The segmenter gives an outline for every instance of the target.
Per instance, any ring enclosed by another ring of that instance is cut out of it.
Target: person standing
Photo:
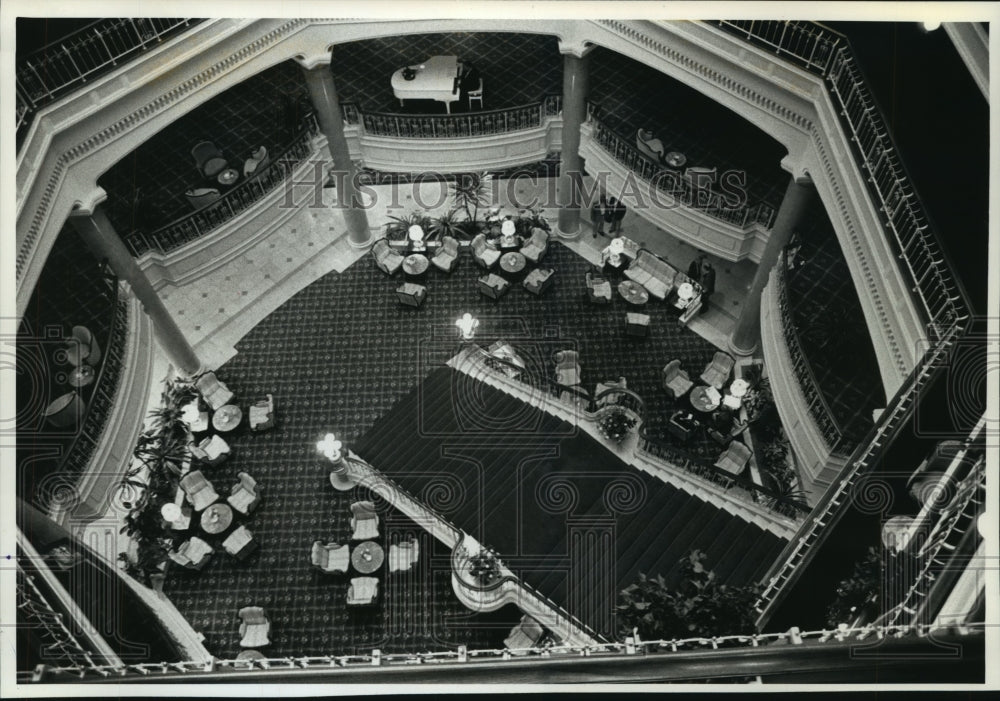
[[[591,207],[591,219],[594,230],[593,237],[595,238],[599,235],[604,236],[605,211],[606,202],[603,193],[599,198],[594,200]]]
[[[626,213],[627,209],[623,202],[612,197],[611,202],[611,213],[612,215],[610,233],[614,234],[618,234],[621,232],[622,222]]]
[[[704,313],[708,306],[709,300],[715,289],[715,284],[716,274],[714,268],[709,261],[705,261],[702,266],[700,280],[700,284],[702,288],[702,305],[699,313]]]
[[[687,273],[688,278],[692,281],[696,282],[700,281],[701,275],[701,269],[706,257],[705,254],[699,254],[690,264]]]

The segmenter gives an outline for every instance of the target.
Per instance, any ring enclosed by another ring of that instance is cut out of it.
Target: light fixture
[[[417,224],[409,226],[408,233],[408,238],[412,243],[414,248],[420,248],[423,246],[424,232],[421,226]]]
[[[330,462],[329,480],[332,486],[339,491],[348,491],[354,487],[354,483],[349,476],[346,462],[342,451],[343,445],[341,441],[337,440],[335,434],[327,433],[324,438],[316,443],[317,451]]]
[[[479,325],[479,321],[473,317],[470,313],[466,313],[454,323],[459,330],[463,341],[470,341],[474,338],[476,330]]]
[[[928,33],[932,32],[940,28],[941,24],[941,20],[930,20],[928,21],[923,21],[921,24],[924,31]]]
[[[622,265],[621,255],[624,251],[624,243],[620,237],[612,240],[610,243],[608,248],[610,255],[609,263],[616,268]]]

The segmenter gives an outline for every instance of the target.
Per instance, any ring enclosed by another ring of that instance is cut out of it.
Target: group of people
[[[614,197],[606,198],[605,194],[601,194],[598,200],[594,201],[591,207],[591,218],[594,229],[594,239],[599,235],[604,236],[604,224],[610,224],[609,233],[613,235],[621,233],[622,222],[625,216],[627,209],[624,203]]]

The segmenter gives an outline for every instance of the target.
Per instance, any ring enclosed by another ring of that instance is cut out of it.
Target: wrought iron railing
[[[792,370],[798,386],[804,395],[809,413],[820,432],[829,450],[834,453],[841,447],[844,436],[843,430],[828,403],[813,372],[811,364],[803,351],[791,304],[788,297],[786,277],[786,264],[783,256],[779,261],[771,278],[775,286],[783,338],[792,364]]]
[[[94,655],[82,646],[76,637],[67,626],[64,616],[53,608],[32,576],[23,569],[20,556],[16,560],[17,619],[14,623],[18,627],[31,630],[33,638],[44,642],[43,655],[49,664],[58,659],[61,666],[80,669],[95,668]]]
[[[879,209],[886,234],[910,283],[910,290],[919,302],[932,342],[948,334],[953,323],[968,318],[967,303],[930,228],[922,206],[900,159],[885,121],[869,90],[846,37],[818,23],[781,21],[716,21],[717,26],[752,43],[766,47],[779,57],[823,77],[845,133],[852,142],[858,165],[866,177],[866,183],[874,204]]]
[[[467,138],[491,136],[541,127],[547,118],[557,115],[561,104],[559,96],[547,96],[541,101],[520,106],[487,111],[445,115],[418,115],[362,112],[352,102],[342,106],[342,113],[346,123],[362,124],[365,135],[422,139],[433,138]]]
[[[740,197],[735,197],[737,201],[730,204],[726,195],[705,183],[686,177],[679,171],[667,168],[641,152],[635,144],[635,139],[623,136],[601,122],[594,112],[590,117],[595,126],[596,142],[617,161],[661,192],[671,205],[682,206],[731,224],[745,230],[756,225],[770,230],[777,212],[773,206],[763,201],[750,204]]]
[[[312,153],[311,139],[318,133],[319,128],[314,114],[310,113],[305,119],[300,131],[288,146],[268,163],[212,203],[148,233],[137,229],[123,238],[132,253],[138,257],[150,251],[165,253],[194,241],[245,211],[287,181],[295,169]]]
[[[599,659],[620,658],[624,661],[637,655],[664,656],[691,651],[720,650],[720,667],[724,666],[724,660],[736,651],[778,645],[783,646],[814,645],[929,638],[933,633],[953,631],[950,625],[879,626],[871,625],[851,627],[844,625],[837,628],[802,631],[795,627],[777,633],[741,633],[711,637],[699,636],[667,640],[644,640],[631,636],[623,642],[611,642],[582,645],[554,645],[517,649],[489,649],[469,650],[464,644],[454,650],[414,653],[383,653],[376,649],[367,654],[292,656],[253,659],[214,659],[207,661],[157,662],[115,665],[80,664],[69,666],[41,666],[34,670],[18,671],[18,681],[22,683],[131,678],[134,683],[141,680],[152,681],[166,677],[186,676],[193,681],[204,673],[232,672],[236,680],[240,671],[266,670],[275,674],[303,673],[303,681],[308,679],[307,670],[334,670],[341,669],[370,670],[374,681],[381,669],[403,665],[432,664],[471,666],[481,663],[520,663],[575,656]],[[964,627],[964,635],[982,636],[986,624],[974,623]],[[719,679],[726,675],[717,673],[712,676]],[[787,669],[796,669],[793,663]]]
[[[643,425],[639,431],[639,441],[637,452],[645,453],[650,459],[661,461],[672,467],[681,469],[700,479],[723,488],[731,496],[737,497],[751,505],[766,508],[781,516],[799,521],[810,509],[806,503],[789,497],[745,477],[736,475],[716,467],[714,463],[679,447],[672,441],[656,434],[656,429]]]
[[[826,491],[793,541],[791,541],[766,577],[765,588],[755,605],[761,620],[765,619],[787,591],[787,586],[811,560],[818,548],[850,506],[853,493],[859,480],[877,465],[885,447],[896,437],[921,393],[932,377],[943,367],[951,348],[962,333],[961,327],[956,321],[935,345],[931,346],[894,396],[880,418],[857,447],[834,485]]]
[[[19,136],[23,127],[27,127],[36,111],[145,51],[202,20],[189,18],[152,18],[111,18],[99,20],[32,53],[17,61],[16,78],[17,125]]]

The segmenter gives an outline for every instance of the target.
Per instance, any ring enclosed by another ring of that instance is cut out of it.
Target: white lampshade
[[[615,238],[610,242],[609,247],[611,253],[617,255],[621,254],[624,250],[624,243],[621,238]]]
[[[411,241],[416,242],[421,241],[424,237],[424,232],[421,226],[415,224],[410,226],[408,232],[408,236]]]
[[[165,521],[172,523],[178,520],[182,515],[181,507],[174,503],[165,503],[161,508],[161,514]]]

